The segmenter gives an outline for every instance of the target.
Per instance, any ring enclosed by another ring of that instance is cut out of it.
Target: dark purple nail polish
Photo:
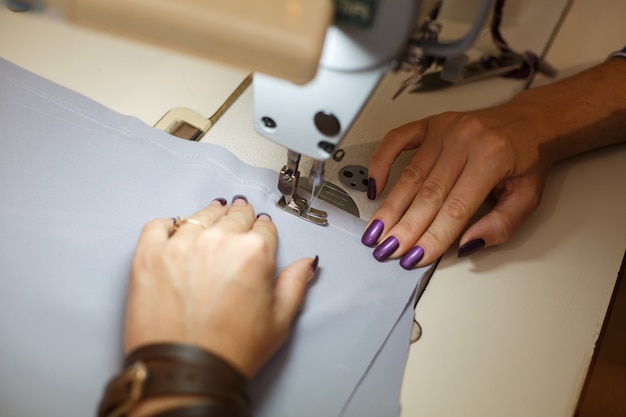
[[[373,255],[375,259],[381,262],[385,260],[395,252],[399,246],[399,242],[397,238],[393,236],[391,236],[373,250]]]
[[[310,270],[311,272],[315,272],[318,266],[319,262],[319,256],[316,255],[310,266]]]
[[[368,179],[368,183],[367,196],[369,200],[375,200],[376,198],[377,192],[376,187],[376,183],[375,178],[371,177]]]
[[[410,270],[414,268],[424,256],[424,249],[420,246],[415,246],[408,251],[400,260],[400,265],[405,269]]]
[[[258,213],[256,217],[258,219],[261,215],[265,216],[271,221],[272,219],[270,215],[264,212],[259,212],[261,213]]]
[[[481,249],[485,247],[485,240],[482,238],[477,238],[466,243],[459,247],[457,255],[459,257],[463,257],[468,256]]]
[[[243,195],[235,195],[232,199],[231,204],[235,202],[235,201],[239,199],[244,200],[247,204],[248,202],[247,198]]]
[[[376,218],[369,226],[365,231],[363,235],[361,240],[363,244],[367,246],[374,246],[382,234],[384,229],[384,225],[382,221]]]
[[[214,200],[214,201],[218,201],[222,206],[226,206],[227,202],[227,200],[223,198],[217,198],[215,199]]]

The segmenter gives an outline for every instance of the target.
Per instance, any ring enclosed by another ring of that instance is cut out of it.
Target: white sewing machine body
[[[300,155],[305,155],[315,160],[309,174],[309,182],[312,186],[311,195],[323,182],[325,161],[334,154],[363,107],[383,76],[405,48],[417,22],[418,0],[391,1],[387,0],[374,3],[377,7],[365,8],[358,24],[343,24],[336,22],[328,28],[319,64],[314,78],[302,86],[283,79],[259,73],[255,74],[254,84],[254,128],[262,135],[287,148],[287,163],[279,173],[278,188],[284,196],[278,203],[283,209],[304,219],[322,225],[326,224],[326,213],[310,207],[309,202],[298,194],[300,177],[299,170]]]
[[[325,160],[331,157],[381,78],[390,68],[392,61],[398,58],[415,26],[418,6],[416,1],[387,1],[379,1],[369,27],[342,27],[334,24],[328,28],[320,61],[315,78],[305,85],[298,85],[282,79],[262,74],[254,74],[254,126],[258,132],[289,149],[317,160]]]

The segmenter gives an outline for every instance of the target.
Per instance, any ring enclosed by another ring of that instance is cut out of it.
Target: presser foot
[[[307,200],[295,194],[289,203],[283,195],[276,204],[280,208],[289,213],[299,217],[304,220],[322,226],[328,225],[327,214],[325,211],[319,210],[308,206]]]

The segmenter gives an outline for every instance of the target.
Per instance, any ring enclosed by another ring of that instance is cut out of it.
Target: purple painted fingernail
[[[315,275],[315,271],[317,270],[319,261],[319,256],[316,255],[311,264],[310,263],[309,274],[307,280],[309,282],[312,280]]]
[[[231,204],[238,200],[243,200],[247,205],[248,201],[247,198],[243,195],[235,195],[232,199]]]
[[[310,266],[310,270],[311,272],[315,272],[318,266],[319,262],[319,256],[316,255]]]
[[[376,243],[382,234],[384,229],[384,225],[382,221],[376,218],[369,226],[365,231],[363,235],[361,240],[363,244],[370,247],[376,244]]]
[[[258,213],[256,217],[257,219],[262,216],[263,216],[267,217],[271,222],[272,219],[270,215],[266,213],[262,212]]]
[[[375,259],[381,262],[385,260],[395,252],[399,246],[399,241],[395,236],[391,236],[373,250],[373,255]]]
[[[227,202],[227,200],[223,198],[216,198],[213,200],[219,202],[222,206],[226,206]]]
[[[460,246],[457,253],[457,257],[463,257],[468,256],[485,247],[485,240],[482,238],[477,238],[466,243]]]
[[[405,269],[410,270],[414,268],[424,256],[424,249],[420,246],[415,246],[408,251],[400,260],[400,265]]]
[[[377,192],[376,187],[376,183],[375,178],[371,177],[368,179],[368,183],[367,196],[369,200],[375,200],[376,198]]]

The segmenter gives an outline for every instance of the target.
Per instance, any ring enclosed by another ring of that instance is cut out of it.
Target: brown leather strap
[[[152,416],[155,417],[242,417],[232,409],[218,404],[211,404],[209,405],[198,405],[190,406],[168,410],[159,414]]]
[[[208,352],[194,346],[178,344],[158,344],[142,347],[129,354],[126,360],[126,369],[109,382],[99,408],[99,416],[119,415],[123,416],[135,406],[137,402],[150,398],[166,396],[198,396],[211,398],[212,406],[234,410],[232,416],[249,416],[250,403],[247,393],[247,379],[222,359]],[[145,380],[141,380],[137,368],[146,370]],[[138,391],[137,398],[129,400],[133,391]]]
[[[127,366],[137,361],[141,361],[147,364],[150,370],[149,382],[146,386],[145,398],[174,394],[214,396],[235,401],[240,400],[243,393],[247,392],[247,379],[226,362],[220,358],[201,349],[190,345],[174,344],[160,344],[142,347],[129,354],[125,362]]]

